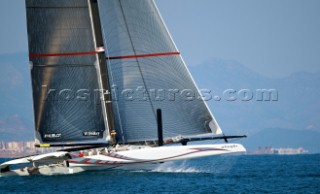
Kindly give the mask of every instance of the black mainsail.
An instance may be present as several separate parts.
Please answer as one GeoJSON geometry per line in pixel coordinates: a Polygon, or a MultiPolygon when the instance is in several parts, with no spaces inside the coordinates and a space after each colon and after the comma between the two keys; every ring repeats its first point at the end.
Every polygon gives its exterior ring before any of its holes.
{"type": "Polygon", "coordinates": [[[26,0],[29,53],[31,68],[35,121],[35,134],[36,144],[66,145],[71,144],[89,144],[106,143],[109,137],[109,131],[113,129],[113,120],[110,102],[112,98],[104,91],[108,89],[108,83],[106,77],[105,56],[101,49],[96,48],[102,45],[102,35],[99,39],[99,34],[100,26],[97,27],[99,17],[96,2],[85,0],[26,0]]]}

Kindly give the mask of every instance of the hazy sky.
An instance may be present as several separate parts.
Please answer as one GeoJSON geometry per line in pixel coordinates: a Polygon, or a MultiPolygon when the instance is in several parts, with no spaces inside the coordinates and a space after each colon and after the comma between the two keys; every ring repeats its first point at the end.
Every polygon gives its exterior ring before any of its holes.
{"type": "MultiPolygon", "coordinates": [[[[211,58],[219,58],[238,61],[250,68],[262,74],[272,77],[282,77],[298,71],[316,72],[320,71],[320,0],[156,0],[158,6],[163,16],[176,43],[188,65],[197,65],[211,58]]],[[[27,41],[25,15],[24,0],[7,0],[1,2],[0,13],[0,22],[1,26],[0,35],[0,54],[16,52],[27,52],[27,41]]]]}

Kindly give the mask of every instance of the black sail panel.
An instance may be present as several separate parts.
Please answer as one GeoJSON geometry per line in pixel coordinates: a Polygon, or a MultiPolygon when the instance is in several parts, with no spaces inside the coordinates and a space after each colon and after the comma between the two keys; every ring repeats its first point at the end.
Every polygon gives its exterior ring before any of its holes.
{"type": "Polygon", "coordinates": [[[106,142],[109,133],[105,120],[104,108],[100,99],[100,95],[99,91],[101,87],[99,83],[97,54],[90,12],[90,7],[87,0],[26,0],[28,35],[34,105],[35,123],[35,138],[37,144],[47,143],[54,144],[93,144],[106,142]]]}
{"type": "Polygon", "coordinates": [[[130,142],[150,140],[157,140],[157,130],[156,109],[162,109],[163,115],[163,120],[164,138],[170,138],[178,136],[193,136],[207,134],[220,134],[222,131],[212,115],[205,102],[201,100],[201,96],[164,23],[153,0],[99,0],[98,2],[107,58],[107,65],[109,72],[110,81],[113,85],[113,103],[115,115],[115,123],[118,134],[118,140],[121,142],[130,142]]]}

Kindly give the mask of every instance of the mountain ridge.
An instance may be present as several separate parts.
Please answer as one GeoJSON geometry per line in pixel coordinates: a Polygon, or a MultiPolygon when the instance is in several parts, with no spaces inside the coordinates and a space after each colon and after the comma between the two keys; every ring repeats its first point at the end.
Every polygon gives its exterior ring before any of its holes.
{"type": "Polygon", "coordinates": [[[306,129],[312,126],[315,130],[319,130],[318,124],[320,120],[320,106],[317,102],[317,98],[320,94],[318,87],[320,80],[320,73],[305,73],[305,72],[293,74],[287,77],[274,79],[264,77],[249,69],[237,62],[228,60],[219,60],[206,61],[206,63],[189,67],[195,80],[200,88],[208,88],[216,92],[221,95],[226,90],[230,88],[239,91],[242,89],[248,89],[254,92],[260,89],[274,89],[278,91],[278,101],[259,101],[254,98],[250,101],[229,101],[225,100],[217,101],[212,100],[208,102],[222,128],[226,127],[231,129],[240,126],[247,128],[257,128],[261,129],[266,128],[280,127],[285,128],[297,128],[306,129]],[[229,121],[236,120],[253,120],[253,126],[248,123],[244,124],[239,121],[231,125],[229,121]],[[224,67],[227,63],[227,68],[224,67]]]}

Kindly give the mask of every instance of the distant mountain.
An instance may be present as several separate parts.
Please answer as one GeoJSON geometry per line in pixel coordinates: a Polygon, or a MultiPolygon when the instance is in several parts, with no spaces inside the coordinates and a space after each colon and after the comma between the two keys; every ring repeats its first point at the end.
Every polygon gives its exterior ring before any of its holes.
{"type": "MultiPolygon", "coordinates": [[[[265,77],[255,72],[250,70],[243,65],[235,61],[217,59],[213,59],[196,66],[191,66],[190,70],[195,80],[200,88],[207,88],[212,90],[215,95],[222,96],[223,90],[232,89],[239,91],[242,89],[249,89],[253,92],[254,96],[251,101],[240,101],[242,100],[230,101],[225,100],[217,101],[211,100],[208,103],[221,126],[227,133],[232,132],[243,132],[251,134],[265,128],[306,129],[320,131],[320,103],[318,103],[318,98],[320,94],[319,86],[320,82],[320,73],[297,73],[281,79],[273,79],[265,77]],[[258,89],[276,89],[278,92],[278,101],[257,101],[257,94],[254,92],[258,89]]],[[[240,100],[242,96],[238,96],[240,100]]]]}
{"type": "Polygon", "coordinates": [[[6,141],[33,140],[33,114],[32,101],[31,84],[29,66],[27,55],[26,53],[18,53],[12,54],[0,55],[0,124],[0,141],[6,141]]]}
{"type": "Polygon", "coordinates": [[[32,119],[33,112],[32,111],[32,103],[31,82],[30,75],[28,58],[26,53],[19,53],[13,54],[0,55],[0,95],[0,119],[14,115],[18,115],[25,118],[32,119]]]}
{"type": "Polygon", "coordinates": [[[200,65],[188,67],[199,87],[209,89],[216,95],[221,97],[224,91],[228,89],[235,89],[237,92],[243,89],[248,89],[252,91],[254,96],[252,100],[248,101],[241,101],[241,96],[237,95],[238,100],[234,101],[228,101],[223,98],[219,101],[207,101],[210,107],[220,125],[226,134],[246,134],[250,137],[242,141],[249,150],[255,149],[259,146],[286,147],[303,147],[313,152],[320,152],[319,144],[320,140],[320,103],[318,103],[318,98],[320,94],[319,86],[320,82],[320,73],[308,73],[302,72],[280,79],[274,79],[263,76],[247,68],[243,65],[235,61],[218,59],[211,59],[200,65]],[[258,101],[255,91],[258,89],[276,89],[278,92],[278,101],[258,101]]]}
{"type": "Polygon", "coordinates": [[[13,115],[13,116],[0,119],[0,141],[28,141],[33,140],[34,133],[33,132],[33,122],[25,118],[21,117],[18,115],[13,115]]]}

